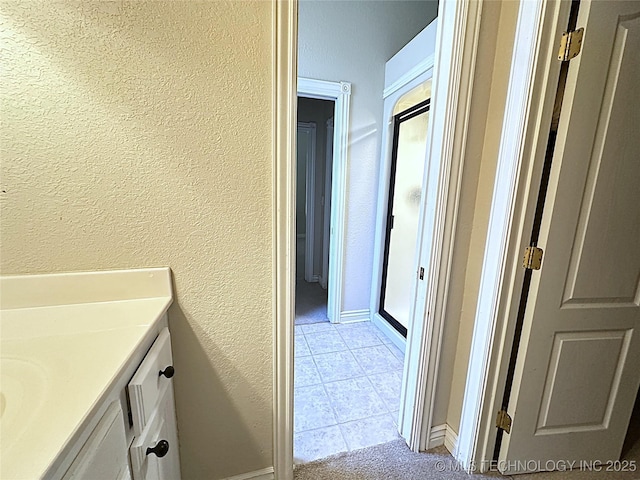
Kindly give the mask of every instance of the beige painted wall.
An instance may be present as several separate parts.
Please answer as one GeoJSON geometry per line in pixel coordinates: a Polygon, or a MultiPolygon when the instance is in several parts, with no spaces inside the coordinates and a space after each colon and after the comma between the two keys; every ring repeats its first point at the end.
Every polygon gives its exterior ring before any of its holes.
{"type": "Polygon", "coordinates": [[[133,1],[2,2],[0,9],[0,34],[2,38],[1,169],[1,270],[3,274],[52,272],[169,265],[174,273],[176,298],[170,316],[176,371],[175,384],[183,473],[185,479],[218,479],[272,465],[272,103],[272,59],[271,2],[220,0],[207,2],[133,1]]]}

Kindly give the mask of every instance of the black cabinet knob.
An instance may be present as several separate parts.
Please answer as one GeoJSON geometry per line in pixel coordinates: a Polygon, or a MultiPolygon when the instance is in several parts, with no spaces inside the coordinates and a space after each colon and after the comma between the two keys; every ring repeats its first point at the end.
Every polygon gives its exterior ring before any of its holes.
{"type": "Polygon", "coordinates": [[[175,370],[173,366],[168,366],[163,370],[159,372],[159,376],[160,376],[164,375],[167,378],[171,378],[174,376],[175,372],[175,370]]]}
{"type": "Polygon", "coordinates": [[[156,455],[156,456],[160,458],[165,456],[168,453],[169,449],[169,445],[168,441],[164,440],[160,440],[156,445],[155,447],[151,448],[152,447],[147,448],[146,452],[146,456],[152,453],[156,455]]]}

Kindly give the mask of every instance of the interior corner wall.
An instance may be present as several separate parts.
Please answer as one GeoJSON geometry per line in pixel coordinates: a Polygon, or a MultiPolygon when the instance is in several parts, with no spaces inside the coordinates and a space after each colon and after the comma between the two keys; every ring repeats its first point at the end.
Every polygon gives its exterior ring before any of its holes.
{"type": "Polygon", "coordinates": [[[469,131],[466,143],[454,252],[444,328],[438,379],[434,409],[433,425],[446,424],[458,433],[479,288],[483,256],[477,254],[477,249],[484,249],[488,227],[509,76],[511,56],[519,3],[507,0],[496,2],[484,2],[471,101],[469,123],[469,131]]]}
{"type": "Polygon", "coordinates": [[[437,16],[437,1],[408,1],[396,0],[368,1],[364,0],[350,1],[300,0],[299,9],[298,76],[331,81],[346,81],[352,83],[346,201],[346,226],[344,286],[342,311],[365,310],[369,308],[373,254],[383,108],[384,68],[386,62],[437,16]]]}
{"type": "Polygon", "coordinates": [[[0,12],[2,59],[0,98],[1,195],[0,266],[2,275],[165,266],[172,267],[175,299],[169,313],[176,374],[174,378],[183,479],[216,480],[273,466],[273,319],[272,308],[273,250],[273,99],[272,2],[223,0],[205,2],[139,1],[50,2],[32,0],[28,2],[3,2],[0,12]]]}

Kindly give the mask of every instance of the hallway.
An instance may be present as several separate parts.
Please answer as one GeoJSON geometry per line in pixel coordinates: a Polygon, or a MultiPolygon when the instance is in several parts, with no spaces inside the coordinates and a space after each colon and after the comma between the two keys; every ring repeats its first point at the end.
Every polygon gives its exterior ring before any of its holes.
{"type": "Polygon", "coordinates": [[[327,290],[323,289],[318,282],[307,282],[302,278],[297,278],[296,284],[295,326],[300,325],[312,324],[322,322],[329,322],[327,315],[327,290]]]}

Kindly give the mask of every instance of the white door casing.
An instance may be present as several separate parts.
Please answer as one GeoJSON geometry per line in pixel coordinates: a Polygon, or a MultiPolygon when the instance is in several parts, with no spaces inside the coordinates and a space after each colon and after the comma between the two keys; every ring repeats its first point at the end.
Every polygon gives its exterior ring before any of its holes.
{"type": "Polygon", "coordinates": [[[446,301],[452,262],[456,220],[459,203],[466,137],[469,124],[470,94],[478,46],[482,7],[482,1],[462,2],[444,0],[439,3],[430,118],[427,136],[427,161],[425,172],[418,243],[418,265],[425,267],[425,281],[415,282],[408,332],[398,424],[400,433],[413,451],[426,451],[433,428],[433,415],[446,307],[446,301]]]}
{"type": "Polygon", "coordinates": [[[495,426],[496,412],[501,406],[524,275],[522,264],[522,251],[529,245],[552,116],[561,63],[553,60],[558,51],[558,40],[567,25],[571,1],[551,2],[532,0],[520,3],[502,131],[477,305],[456,451],[454,455],[466,470],[486,471],[492,463],[497,430],[495,426]]]}
{"type": "Polygon", "coordinates": [[[280,480],[293,480],[293,384],[295,293],[295,253],[296,243],[295,220],[296,207],[295,194],[295,166],[297,122],[297,0],[281,0],[272,2],[272,26],[274,51],[273,90],[273,213],[273,315],[274,319],[273,348],[273,459],[274,477],[280,480]]]}
{"type": "Polygon", "coordinates": [[[334,121],[332,116],[326,123],[326,137],[325,160],[325,174],[324,189],[323,206],[324,210],[323,223],[323,237],[322,268],[320,279],[320,283],[323,289],[328,289],[329,253],[329,249],[331,225],[331,204],[333,149],[334,121]]]}
{"type": "Polygon", "coordinates": [[[503,437],[499,468],[505,473],[553,469],[553,461],[610,461],[618,459],[640,381],[640,256],[637,250],[640,233],[640,136],[637,129],[640,122],[640,96],[635,88],[640,77],[640,5],[636,2],[598,2],[582,0],[576,26],[585,28],[582,53],[570,63],[552,168],[538,245],[545,250],[542,269],[533,273],[509,407],[513,420],[511,433],[503,437]]]}
{"type": "Polygon", "coordinates": [[[303,97],[330,100],[335,101],[334,122],[333,149],[331,200],[328,278],[327,283],[327,315],[330,321],[335,323],[339,322],[342,311],[342,302],[344,287],[343,277],[344,263],[346,211],[346,187],[348,144],[349,116],[351,88],[350,82],[336,82],[302,78],[297,78],[297,95],[303,97]]]}

